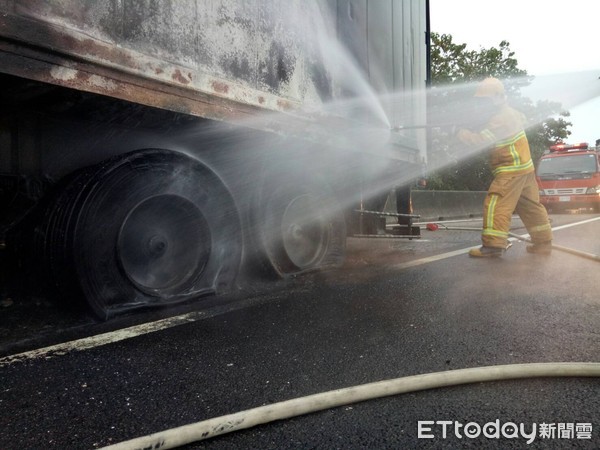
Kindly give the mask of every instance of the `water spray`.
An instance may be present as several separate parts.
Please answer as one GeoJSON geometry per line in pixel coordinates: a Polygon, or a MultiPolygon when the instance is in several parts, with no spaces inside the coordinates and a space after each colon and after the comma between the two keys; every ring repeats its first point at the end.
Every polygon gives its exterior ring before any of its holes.
{"type": "MultiPolygon", "coordinates": [[[[263,406],[163,431],[107,447],[111,449],[172,448],[219,435],[254,426],[357,402],[415,391],[479,382],[538,377],[600,377],[600,363],[541,363],[480,367],[446,371],[405,377],[345,388],[263,406]]],[[[341,117],[372,116],[377,119],[382,128],[359,130],[369,138],[357,139],[356,126],[340,127],[340,134],[351,136],[354,146],[362,151],[373,147],[373,142],[387,144],[388,133],[458,126],[478,125],[482,112],[470,104],[448,98],[446,94],[459,91],[465,94],[463,99],[471,96],[475,83],[438,87],[430,91],[401,92],[379,97],[366,82],[364,76],[345,54],[340,52],[327,35],[321,35],[321,52],[333,62],[331,70],[338,76],[341,85],[358,95],[362,95],[360,108],[353,102],[338,102],[322,105],[322,113],[335,113],[341,117]],[[428,97],[436,93],[441,95],[443,109],[429,109],[427,118],[415,118],[415,108],[411,105],[421,105],[423,96],[428,97]],[[394,123],[427,122],[431,123],[391,127],[382,103],[395,112],[394,123]],[[455,123],[446,123],[450,118],[455,119],[455,123]],[[381,133],[380,139],[372,139],[381,133]]],[[[559,100],[565,110],[600,96],[600,83],[590,83],[588,73],[581,76],[565,75],[550,79],[546,82],[536,81],[527,93],[534,101],[545,100],[554,101],[559,100]],[[556,99],[556,93],[567,94],[567,98],[556,99]]],[[[460,151],[430,167],[431,171],[440,169],[456,160],[463,160],[485,150],[482,146],[465,151],[462,145],[460,151]]],[[[599,256],[552,244],[551,248],[600,262],[599,256]]],[[[331,131],[328,121],[317,121],[314,127],[331,131]]],[[[530,119],[527,128],[538,125],[546,119],[538,117],[530,119]]],[[[384,182],[371,188],[373,193],[390,187],[384,182]]],[[[510,80],[516,84],[529,84],[532,80],[528,78],[510,80]]],[[[533,242],[526,237],[508,233],[514,238],[527,242],[533,242]]],[[[429,224],[427,228],[434,231],[440,228],[439,224],[429,224]]],[[[443,230],[463,230],[442,225],[443,230]]],[[[400,185],[402,180],[396,179],[395,183],[400,185]]],[[[467,231],[483,231],[476,228],[467,231]]]]}
{"type": "MultiPolygon", "coordinates": [[[[555,244],[551,244],[552,249],[575,255],[584,258],[600,262],[600,256],[555,244]]],[[[460,227],[449,227],[441,223],[427,223],[426,228],[430,231],[436,231],[440,229],[451,231],[472,231],[483,232],[482,228],[460,227]]],[[[518,240],[533,244],[535,243],[528,237],[509,232],[508,231],[508,235],[518,240]]]]}

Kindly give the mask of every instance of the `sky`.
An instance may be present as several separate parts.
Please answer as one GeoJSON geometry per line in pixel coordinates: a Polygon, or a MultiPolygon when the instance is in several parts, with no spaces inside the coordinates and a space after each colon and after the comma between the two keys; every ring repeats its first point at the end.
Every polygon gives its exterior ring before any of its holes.
{"type": "MultiPolygon", "coordinates": [[[[584,71],[598,71],[598,76],[592,76],[600,84],[600,1],[592,0],[430,0],[431,31],[441,34],[451,34],[455,44],[467,44],[468,50],[478,50],[482,48],[498,47],[502,40],[508,41],[520,68],[535,76],[542,78],[557,74],[566,74],[584,71]]],[[[572,133],[567,142],[587,142],[593,145],[600,136],[600,95],[569,108],[571,115],[567,120],[573,124],[569,129],[572,133]]],[[[584,99],[594,96],[598,89],[588,90],[584,99]]],[[[565,87],[557,90],[569,89],[565,83],[565,87]]]]}

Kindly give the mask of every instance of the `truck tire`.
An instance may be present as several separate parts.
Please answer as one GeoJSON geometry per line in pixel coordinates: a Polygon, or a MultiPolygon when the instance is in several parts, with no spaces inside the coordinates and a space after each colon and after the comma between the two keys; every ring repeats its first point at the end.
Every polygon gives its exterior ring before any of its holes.
{"type": "Polygon", "coordinates": [[[178,153],[153,149],[135,152],[109,160],[76,176],[58,197],[45,219],[43,244],[45,259],[56,286],[69,297],[81,293],[96,316],[103,319],[138,308],[170,305],[208,294],[224,291],[233,284],[239,268],[242,248],[240,220],[235,204],[227,188],[215,173],[198,161],[178,153]]]}
{"type": "Polygon", "coordinates": [[[276,174],[266,177],[263,186],[259,209],[261,222],[259,226],[261,243],[265,253],[269,269],[277,276],[283,278],[298,275],[305,272],[332,267],[338,267],[343,263],[345,255],[346,223],[343,212],[328,182],[322,177],[308,170],[298,173],[292,169],[283,169],[276,174]]]}

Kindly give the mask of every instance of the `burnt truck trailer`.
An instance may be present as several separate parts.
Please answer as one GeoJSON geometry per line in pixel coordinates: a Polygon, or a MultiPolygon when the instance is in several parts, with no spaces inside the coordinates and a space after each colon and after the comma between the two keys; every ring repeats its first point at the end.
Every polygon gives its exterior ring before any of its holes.
{"type": "Polygon", "coordinates": [[[425,138],[421,131],[409,130],[404,133],[372,133],[406,124],[424,123],[425,105],[414,96],[399,96],[382,103],[375,94],[425,89],[427,2],[411,0],[244,0],[0,0],[0,244],[4,266],[1,293],[19,297],[32,288],[55,293],[62,301],[83,300],[102,319],[141,307],[168,305],[222,292],[245,283],[257,269],[285,277],[341,263],[359,202],[393,185],[393,176],[418,173],[424,161],[425,138]]]}

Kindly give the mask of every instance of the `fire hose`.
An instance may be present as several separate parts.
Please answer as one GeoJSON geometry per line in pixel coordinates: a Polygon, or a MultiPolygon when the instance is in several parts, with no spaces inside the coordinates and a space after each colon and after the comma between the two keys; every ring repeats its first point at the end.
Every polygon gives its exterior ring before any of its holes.
{"type": "MultiPolygon", "coordinates": [[[[103,450],[139,450],[147,448],[169,449],[255,426],[349,404],[389,396],[430,389],[474,383],[515,379],[547,377],[600,377],[600,363],[588,362],[557,362],[502,365],[461,369],[410,376],[360,385],[297,398],[258,407],[154,433],[105,447],[103,450]]],[[[554,244],[551,248],[600,262],[600,256],[554,244]]],[[[449,227],[443,224],[431,223],[426,226],[428,230],[483,231],[479,228],[449,227]]],[[[532,243],[530,238],[509,232],[509,236],[522,241],[532,243]]]]}
{"type": "Polygon", "coordinates": [[[205,439],[262,424],[367,400],[417,391],[472,383],[538,377],[600,377],[600,363],[585,362],[538,363],[501,365],[453,370],[410,376],[360,385],[297,398],[214,418],[183,426],[166,430],[105,447],[104,450],[139,450],[148,448],[167,449],[174,448],[205,439]]]}
{"type": "MultiPolygon", "coordinates": [[[[562,246],[552,243],[551,245],[552,249],[568,253],[588,259],[600,262],[600,256],[586,252],[562,246]]],[[[430,223],[426,226],[429,231],[436,231],[440,229],[451,231],[476,231],[481,232],[483,228],[455,227],[449,227],[440,223],[430,223]]],[[[519,235],[508,231],[508,235],[518,240],[533,244],[532,240],[526,236],[519,235]]]]}

